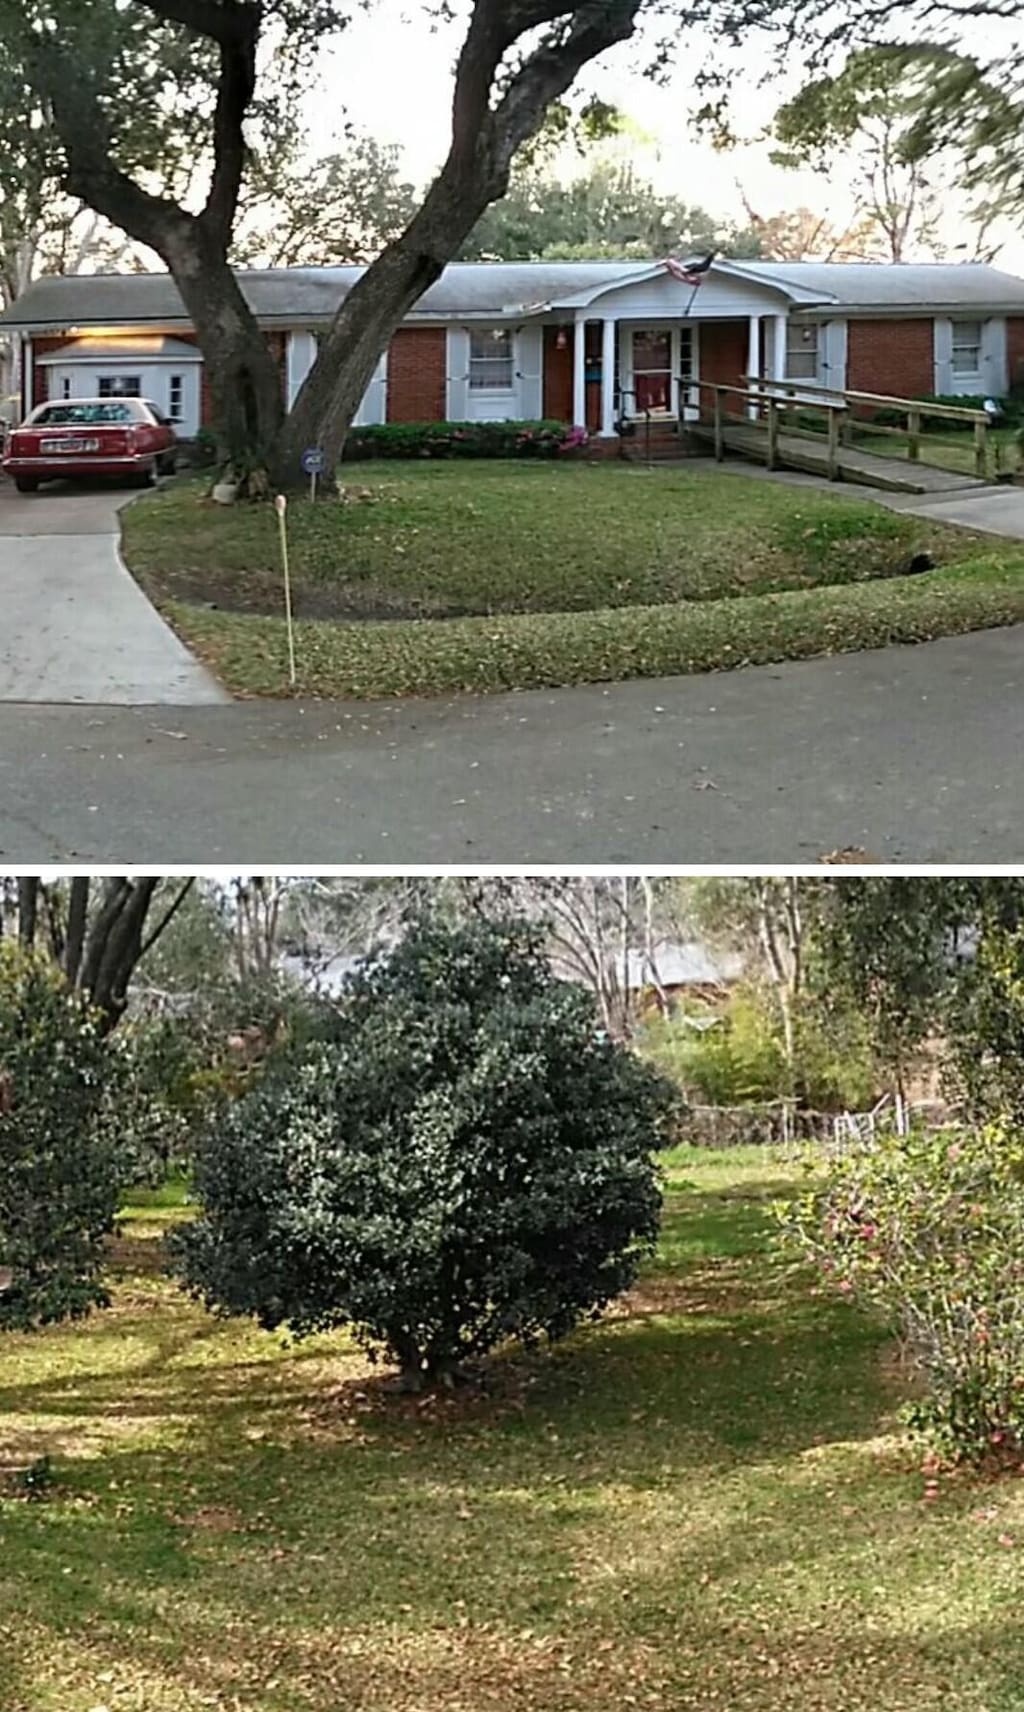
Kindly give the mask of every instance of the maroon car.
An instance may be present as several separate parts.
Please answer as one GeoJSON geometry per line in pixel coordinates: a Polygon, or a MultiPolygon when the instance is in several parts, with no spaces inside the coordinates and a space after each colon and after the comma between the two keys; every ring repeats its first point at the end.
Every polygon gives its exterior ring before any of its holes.
{"type": "Polygon", "coordinates": [[[150,402],[136,398],[55,400],[35,407],[23,424],[8,435],[1,466],[13,479],[19,492],[33,492],[42,481],[67,477],[128,476],[147,486],[160,474],[174,473],[176,438],[171,422],[150,402]]]}

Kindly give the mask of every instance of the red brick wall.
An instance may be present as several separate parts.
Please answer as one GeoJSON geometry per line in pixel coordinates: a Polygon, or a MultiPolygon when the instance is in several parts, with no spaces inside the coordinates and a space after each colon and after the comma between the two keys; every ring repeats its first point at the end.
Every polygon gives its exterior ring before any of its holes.
{"type": "Polygon", "coordinates": [[[1024,392],[1024,318],[1010,316],[1006,323],[1007,349],[1007,380],[1009,388],[1017,392],[1024,392]]]}
{"type": "MultiPolygon", "coordinates": [[[[745,321],[707,322],[702,324],[699,331],[698,362],[700,380],[730,386],[740,386],[747,371],[749,324],[745,321]]],[[[726,395],[723,402],[725,409],[739,409],[739,400],[726,395]]],[[[709,395],[702,395],[702,408],[706,409],[710,401],[709,395]]]]}
{"type": "Polygon", "coordinates": [[[889,321],[851,318],[848,323],[847,389],[910,397],[933,392],[935,384],[933,322],[931,318],[908,318],[889,321]]]}
{"type": "Polygon", "coordinates": [[[37,366],[37,358],[50,352],[57,350],[71,342],[72,335],[54,335],[52,336],[33,336],[31,341],[32,357],[32,397],[29,405],[30,409],[48,400],[49,368],[37,366]]]}
{"type": "Polygon", "coordinates": [[[393,422],[443,421],[446,415],[446,331],[442,328],[403,328],[396,332],[391,342],[388,359],[387,420],[393,422]]]}
{"type": "Polygon", "coordinates": [[[549,326],[544,328],[543,361],[543,414],[545,419],[572,424],[573,406],[573,330],[570,326],[562,329],[565,343],[559,347],[558,340],[559,327],[549,326]]]}

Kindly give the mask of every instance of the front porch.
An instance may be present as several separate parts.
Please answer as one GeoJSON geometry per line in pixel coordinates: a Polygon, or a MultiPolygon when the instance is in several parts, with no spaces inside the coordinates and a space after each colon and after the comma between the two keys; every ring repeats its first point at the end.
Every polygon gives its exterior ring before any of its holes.
{"type": "Polygon", "coordinates": [[[787,316],[752,314],[742,318],[577,318],[572,327],[571,408],[567,418],[601,438],[610,440],[642,424],[673,425],[700,420],[700,383],[740,384],[747,373],[766,373],[782,381],[786,374],[787,316]]]}

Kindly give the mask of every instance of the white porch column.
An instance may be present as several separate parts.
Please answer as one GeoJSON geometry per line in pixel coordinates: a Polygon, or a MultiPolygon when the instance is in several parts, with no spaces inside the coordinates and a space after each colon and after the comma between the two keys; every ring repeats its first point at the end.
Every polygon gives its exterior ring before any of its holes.
{"type": "MultiPolygon", "coordinates": [[[[760,319],[758,315],[752,313],[748,319],[748,335],[747,376],[753,378],[760,375],[760,319]]],[[[747,408],[748,417],[756,418],[758,411],[757,403],[750,403],[747,408]]]]}
{"type": "Polygon", "coordinates": [[[786,377],[786,356],[788,320],[785,314],[777,314],[773,319],[773,344],[771,373],[774,380],[784,381],[786,377]]]}
{"type": "Polygon", "coordinates": [[[574,330],[573,365],[573,426],[584,426],[586,422],[585,361],[585,321],[582,315],[578,314],[575,321],[574,330]]]}
{"type": "Polygon", "coordinates": [[[614,384],[616,325],[615,319],[605,318],[602,324],[601,408],[601,427],[600,434],[602,438],[615,437],[614,384]]]}

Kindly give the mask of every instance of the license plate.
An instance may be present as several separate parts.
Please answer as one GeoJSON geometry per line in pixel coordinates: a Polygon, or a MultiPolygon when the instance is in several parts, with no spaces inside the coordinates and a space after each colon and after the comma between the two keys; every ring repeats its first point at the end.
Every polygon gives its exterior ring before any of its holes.
{"type": "Polygon", "coordinates": [[[42,439],[40,449],[43,455],[72,453],[95,452],[99,450],[99,439],[91,439],[66,437],[59,439],[42,439]]]}

